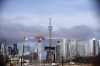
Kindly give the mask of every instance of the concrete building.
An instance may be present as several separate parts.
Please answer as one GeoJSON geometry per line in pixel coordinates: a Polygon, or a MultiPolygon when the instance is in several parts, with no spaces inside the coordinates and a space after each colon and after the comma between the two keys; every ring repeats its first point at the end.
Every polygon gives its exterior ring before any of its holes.
{"type": "Polygon", "coordinates": [[[100,54],[100,40],[98,40],[98,54],[100,54]]]}
{"type": "Polygon", "coordinates": [[[74,59],[76,55],[76,47],[77,41],[74,39],[70,39],[69,42],[70,48],[69,46],[70,51],[69,49],[70,53],[70,59],[74,59]]]}
{"type": "Polygon", "coordinates": [[[19,56],[22,56],[23,53],[26,54],[29,52],[30,52],[30,50],[29,46],[21,44],[22,45],[19,45],[18,49],[20,50],[18,52],[19,56]]]}
{"type": "Polygon", "coordinates": [[[56,54],[55,52],[56,56],[56,62],[60,62],[61,60],[62,55],[61,54],[61,45],[60,41],[57,41],[56,50],[56,54]]]}
{"type": "Polygon", "coordinates": [[[23,52],[23,45],[22,44],[18,46],[19,51],[18,52],[19,56],[22,56],[23,52]]]}
{"type": "Polygon", "coordinates": [[[13,44],[12,55],[14,55],[18,54],[17,44],[13,44]]]}
{"type": "Polygon", "coordinates": [[[91,56],[95,57],[96,55],[96,45],[95,38],[91,38],[93,39],[90,39],[90,52],[91,56]]]}
{"type": "Polygon", "coordinates": [[[70,40],[67,40],[66,43],[66,59],[69,59],[70,57],[70,47],[69,49],[70,45],[70,40]]]}
{"type": "Polygon", "coordinates": [[[35,62],[38,62],[39,60],[38,53],[38,49],[36,48],[34,48],[33,54],[33,58],[35,62]]]}
{"type": "Polygon", "coordinates": [[[25,45],[24,46],[24,53],[30,52],[30,50],[29,46],[25,45]]]}
{"type": "Polygon", "coordinates": [[[0,54],[5,55],[6,55],[6,40],[2,39],[0,41],[0,54]]]}
{"type": "Polygon", "coordinates": [[[76,52],[77,54],[75,55],[82,57],[86,57],[86,42],[82,41],[81,42],[77,42],[76,48],[76,52]]]}
{"type": "Polygon", "coordinates": [[[61,47],[62,51],[61,50],[64,61],[66,60],[66,55],[67,57],[66,52],[67,47],[66,49],[67,42],[66,44],[66,39],[65,37],[62,41],[62,43],[61,47]]]}
{"type": "Polygon", "coordinates": [[[0,53],[3,55],[5,55],[5,47],[3,43],[2,42],[0,49],[0,53]]]}
{"type": "Polygon", "coordinates": [[[12,55],[12,47],[8,47],[8,55],[12,55]]]}

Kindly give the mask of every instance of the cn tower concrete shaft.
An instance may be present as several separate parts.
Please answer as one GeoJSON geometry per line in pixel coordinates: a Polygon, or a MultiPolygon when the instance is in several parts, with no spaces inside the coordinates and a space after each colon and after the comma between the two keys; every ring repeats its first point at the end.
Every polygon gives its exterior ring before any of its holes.
{"type": "MultiPolygon", "coordinates": [[[[52,42],[52,38],[51,40],[52,36],[51,31],[53,27],[51,25],[51,18],[49,18],[50,22],[49,20],[49,26],[48,27],[49,31],[49,35],[50,39],[49,38],[50,47],[53,47],[51,46],[52,42]]],[[[47,60],[50,62],[52,62],[52,52],[50,48],[49,51],[47,53],[47,60]]]]}

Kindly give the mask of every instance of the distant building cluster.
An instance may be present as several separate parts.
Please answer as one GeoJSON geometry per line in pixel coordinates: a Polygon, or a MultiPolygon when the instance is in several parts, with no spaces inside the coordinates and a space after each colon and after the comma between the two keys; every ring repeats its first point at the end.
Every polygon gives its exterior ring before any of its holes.
{"type": "MultiPolygon", "coordinates": [[[[57,41],[54,47],[55,47],[55,50],[53,54],[54,54],[53,57],[53,59],[57,62],[61,62],[62,60],[62,56],[64,61],[72,59],[75,59],[77,57],[94,57],[98,54],[96,53],[97,49],[99,54],[100,52],[100,40],[96,41],[95,38],[89,40],[89,44],[88,42],[89,45],[87,45],[87,42],[85,41],[79,41],[75,39],[69,39],[63,38],[65,39],[57,40],[57,41]],[[88,48],[90,49],[88,50],[87,51],[87,46],[90,46],[88,48]]],[[[5,55],[3,56],[7,55],[10,59],[10,60],[14,61],[12,60],[17,60],[15,61],[20,62],[23,60],[21,58],[23,57],[25,61],[25,59],[29,59],[30,61],[30,59],[36,62],[38,62],[40,58],[39,57],[39,52],[38,54],[39,48],[35,47],[34,49],[33,47],[33,52],[30,51],[30,47],[29,45],[19,44],[21,45],[15,44],[11,45],[13,46],[8,46],[7,48],[6,43],[5,41],[0,41],[0,54],[5,55]]],[[[47,60],[47,59],[48,58],[44,59],[47,60]]]]}
{"type": "Polygon", "coordinates": [[[82,41],[78,41],[74,39],[70,39],[66,40],[68,39],[63,39],[63,41],[61,42],[58,41],[56,47],[56,61],[61,62],[62,60],[62,55],[64,59],[64,61],[65,61],[69,59],[74,59],[77,57],[75,56],[86,57],[86,42],[82,41]]]}

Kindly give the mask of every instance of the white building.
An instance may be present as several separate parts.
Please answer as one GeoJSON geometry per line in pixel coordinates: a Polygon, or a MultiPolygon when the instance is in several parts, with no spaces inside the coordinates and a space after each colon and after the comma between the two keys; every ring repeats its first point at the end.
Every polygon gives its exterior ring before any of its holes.
{"type": "Polygon", "coordinates": [[[66,56],[67,53],[66,52],[67,47],[66,49],[67,42],[66,44],[66,38],[64,38],[62,42],[61,49],[62,47],[62,52],[61,50],[63,58],[65,61],[66,59],[67,54],[66,56]]]}
{"type": "Polygon", "coordinates": [[[28,46],[21,44],[21,46],[20,44],[18,48],[19,50],[19,54],[18,52],[19,56],[22,56],[23,53],[26,54],[29,52],[29,46],[28,46]]]}
{"type": "Polygon", "coordinates": [[[96,53],[95,46],[96,48],[95,43],[95,38],[91,38],[93,39],[90,39],[90,54],[91,56],[95,56],[95,51],[96,53]]]}
{"type": "Polygon", "coordinates": [[[5,47],[3,43],[2,42],[0,51],[2,55],[5,55],[5,47]]]}
{"type": "Polygon", "coordinates": [[[76,45],[77,41],[74,39],[70,39],[70,44],[69,42],[70,46],[70,57],[71,59],[75,58],[76,54],[76,45]]]}
{"type": "Polygon", "coordinates": [[[70,40],[67,40],[66,43],[66,59],[70,59],[70,40]]]}
{"type": "Polygon", "coordinates": [[[19,51],[18,52],[19,56],[22,56],[23,52],[23,45],[22,44],[18,46],[19,51]]]}
{"type": "Polygon", "coordinates": [[[81,42],[77,42],[77,46],[76,51],[77,49],[76,53],[78,54],[75,55],[78,55],[82,57],[85,57],[86,55],[86,42],[82,41],[81,42]]]}

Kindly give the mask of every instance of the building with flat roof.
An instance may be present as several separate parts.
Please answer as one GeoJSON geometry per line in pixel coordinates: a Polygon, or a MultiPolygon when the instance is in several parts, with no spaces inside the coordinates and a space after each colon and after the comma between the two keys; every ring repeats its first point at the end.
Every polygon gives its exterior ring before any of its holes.
{"type": "Polygon", "coordinates": [[[96,43],[95,38],[91,38],[93,39],[90,39],[90,53],[92,57],[95,57],[96,55],[96,43]]]}
{"type": "Polygon", "coordinates": [[[56,62],[60,62],[61,60],[62,55],[61,54],[61,45],[60,41],[57,41],[56,50],[56,54],[55,52],[56,56],[56,62]]]}
{"type": "Polygon", "coordinates": [[[98,40],[98,54],[100,54],[100,40],[98,40]]]}
{"type": "Polygon", "coordinates": [[[12,55],[12,47],[8,47],[8,55],[12,55]]]}
{"type": "Polygon", "coordinates": [[[5,47],[3,43],[2,42],[0,49],[0,53],[3,55],[5,55],[5,47]]]}
{"type": "Polygon", "coordinates": [[[69,47],[70,51],[69,49],[70,53],[70,59],[74,59],[76,55],[76,47],[77,41],[74,39],[70,39],[69,41],[70,49],[69,47]]]}
{"type": "Polygon", "coordinates": [[[81,57],[85,57],[86,55],[86,42],[82,41],[79,42],[78,41],[76,47],[77,45],[76,50],[77,55],[76,53],[76,55],[81,57]]]}

